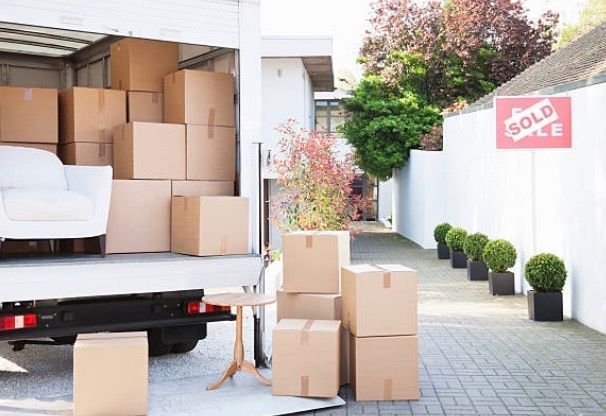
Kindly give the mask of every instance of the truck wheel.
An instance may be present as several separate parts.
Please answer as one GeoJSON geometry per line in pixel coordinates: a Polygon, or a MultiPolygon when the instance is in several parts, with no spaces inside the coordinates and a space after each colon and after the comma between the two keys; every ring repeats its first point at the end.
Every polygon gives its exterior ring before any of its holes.
{"type": "Polygon", "coordinates": [[[173,346],[172,344],[164,344],[162,340],[162,334],[160,329],[153,329],[148,331],[148,352],[149,356],[154,357],[165,355],[170,353],[173,346]]]}
{"type": "Polygon", "coordinates": [[[187,353],[190,352],[195,349],[198,343],[198,339],[194,341],[189,341],[185,342],[177,343],[172,346],[172,353],[181,354],[187,353]]]}

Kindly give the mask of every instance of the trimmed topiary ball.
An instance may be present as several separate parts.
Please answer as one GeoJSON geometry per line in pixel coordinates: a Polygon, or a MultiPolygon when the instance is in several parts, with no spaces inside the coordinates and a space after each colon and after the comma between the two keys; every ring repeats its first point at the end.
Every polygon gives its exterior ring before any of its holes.
{"type": "Polygon", "coordinates": [[[526,279],[536,292],[560,292],[564,286],[566,280],[567,274],[564,262],[560,258],[553,254],[547,253],[542,253],[534,256],[525,264],[525,275],[526,279]]]}
{"type": "Polygon", "coordinates": [[[447,233],[445,239],[447,246],[453,251],[463,251],[463,247],[465,240],[467,236],[467,231],[460,227],[456,227],[450,229],[447,233]]]}
{"type": "Polygon", "coordinates": [[[484,248],[482,256],[487,265],[493,272],[500,273],[505,272],[510,268],[514,266],[517,256],[515,248],[510,242],[501,239],[497,240],[489,241],[484,248]]]}
{"type": "Polygon", "coordinates": [[[481,233],[475,233],[467,236],[465,240],[463,248],[465,253],[470,260],[475,261],[481,261],[483,251],[486,245],[489,241],[489,238],[485,235],[481,233]]]}
{"type": "Polygon", "coordinates": [[[448,232],[452,227],[450,224],[446,223],[441,223],[436,226],[434,230],[434,238],[436,242],[442,244],[446,244],[446,240],[445,239],[448,232]]]}

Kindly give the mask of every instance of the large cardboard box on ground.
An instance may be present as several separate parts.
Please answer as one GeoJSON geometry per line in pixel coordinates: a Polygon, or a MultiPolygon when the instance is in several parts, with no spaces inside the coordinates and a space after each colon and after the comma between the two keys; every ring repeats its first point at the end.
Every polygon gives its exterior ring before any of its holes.
{"type": "Polygon", "coordinates": [[[354,336],[361,337],[407,335],[417,335],[417,294],[416,271],[401,265],[350,265],[342,268],[341,276],[343,312],[342,316],[343,324],[354,336]]]}
{"type": "Polygon", "coordinates": [[[36,143],[24,143],[14,142],[16,143],[8,142],[0,142],[0,146],[8,146],[21,147],[32,148],[52,152],[50,153],[57,154],[58,152],[58,145],[54,144],[36,143]]]}
{"type": "Polygon", "coordinates": [[[362,338],[350,336],[351,367],[350,372],[352,389],[356,401],[383,400],[419,400],[419,394],[418,336],[377,337],[366,337],[362,338]]]}
{"type": "Polygon", "coordinates": [[[107,233],[106,247],[107,253],[127,253],[166,252],[170,251],[171,181],[137,180],[114,180],[112,186],[112,194],[107,233]]]}
{"type": "Polygon", "coordinates": [[[123,416],[146,415],[148,410],[148,345],[146,332],[133,332],[129,333],[111,333],[85,334],[79,335],[74,347],[73,388],[74,416],[97,416],[104,415],[123,416]]]}
{"type": "Polygon", "coordinates": [[[58,93],[57,89],[10,87],[0,87],[0,141],[7,142],[42,143],[53,144],[58,143],[58,93]]]}
{"type": "Polygon", "coordinates": [[[235,127],[234,78],[231,74],[194,70],[182,70],[169,75],[164,78],[164,121],[171,123],[184,123],[198,125],[210,125],[228,127],[235,127]]]}
{"type": "Polygon", "coordinates": [[[227,181],[234,181],[236,174],[236,142],[235,129],[231,127],[203,126],[194,125],[187,125],[186,129],[187,173],[187,180],[227,181]]]}
{"type": "Polygon", "coordinates": [[[277,395],[286,395],[308,397],[332,397],[337,396],[340,384],[339,377],[339,364],[340,321],[331,320],[316,320],[282,319],[273,330],[272,350],[272,394],[277,395]]]}
{"type": "Polygon", "coordinates": [[[149,92],[129,91],[127,94],[127,115],[128,121],[156,122],[161,123],[164,121],[163,111],[163,94],[156,92],[149,92]]]}
{"type": "Polygon", "coordinates": [[[282,236],[283,261],[283,291],[288,292],[313,293],[340,293],[340,275],[341,267],[350,264],[350,236],[348,231],[326,231],[320,232],[306,231],[289,233],[282,236]]]}
{"type": "Polygon", "coordinates": [[[73,165],[96,166],[101,166],[112,165],[113,161],[113,145],[105,143],[70,143],[68,144],[60,145],[60,155],[64,164],[73,165]]]}
{"type": "Polygon", "coordinates": [[[212,196],[204,197],[185,197],[177,196],[172,198],[171,251],[178,253],[199,256],[229,255],[248,254],[249,202],[248,198],[212,196]]]}
{"type": "MultiPolygon", "coordinates": [[[[341,314],[342,310],[341,301],[341,295],[337,294],[288,293],[281,290],[277,290],[277,319],[278,323],[282,319],[302,319],[325,320],[341,320],[341,314]]],[[[349,332],[343,327],[341,327],[340,346],[340,381],[341,385],[349,383],[349,332]]]]}
{"type": "Polygon", "coordinates": [[[122,91],[96,88],[75,87],[60,93],[60,143],[84,142],[91,143],[112,143],[112,133],[113,127],[126,123],[126,93],[122,91]]]}
{"type": "Polygon", "coordinates": [[[172,196],[234,196],[235,190],[234,182],[228,181],[186,181],[172,180],[172,196]]]}
{"type": "Polygon", "coordinates": [[[185,137],[185,126],[176,124],[136,122],[130,122],[114,128],[114,178],[119,179],[174,179],[181,180],[185,179],[186,164],[185,137]]]}
{"type": "Polygon", "coordinates": [[[163,77],[178,70],[179,50],[179,45],[174,43],[128,38],[126,38],[112,44],[110,48],[111,68],[111,88],[119,90],[156,92],[163,92],[163,77]]]}

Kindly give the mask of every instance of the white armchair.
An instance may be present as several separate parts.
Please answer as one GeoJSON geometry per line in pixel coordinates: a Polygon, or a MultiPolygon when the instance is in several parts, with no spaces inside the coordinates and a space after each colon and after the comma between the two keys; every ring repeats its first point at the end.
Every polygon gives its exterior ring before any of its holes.
{"type": "Polygon", "coordinates": [[[100,237],[101,253],[105,253],[105,238],[111,196],[112,170],[111,166],[64,166],[57,156],[47,151],[22,147],[0,146],[0,246],[5,239],[33,240],[38,239],[64,239],[100,237]]]}

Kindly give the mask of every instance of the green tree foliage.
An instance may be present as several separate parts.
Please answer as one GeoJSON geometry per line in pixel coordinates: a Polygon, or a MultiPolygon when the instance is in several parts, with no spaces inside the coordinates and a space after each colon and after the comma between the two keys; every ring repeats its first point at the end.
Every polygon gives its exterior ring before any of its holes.
{"type": "Polygon", "coordinates": [[[600,25],[602,23],[606,21],[606,0],[587,0],[585,7],[581,10],[578,21],[577,23],[564,26],[560,34],[560,38],[557,47],[559,48],[565,46],[579,37],[600,25]]]}
{"type": "Polygon", "coordinates": [[[530,283],[534,290],[541,292],[556,292],[561,291],[565,283],[567,274],[564,262],[558,257],[550,253],[542,253],[534,256],[525,264],[525,274],[526,280],[530,283]]]}

